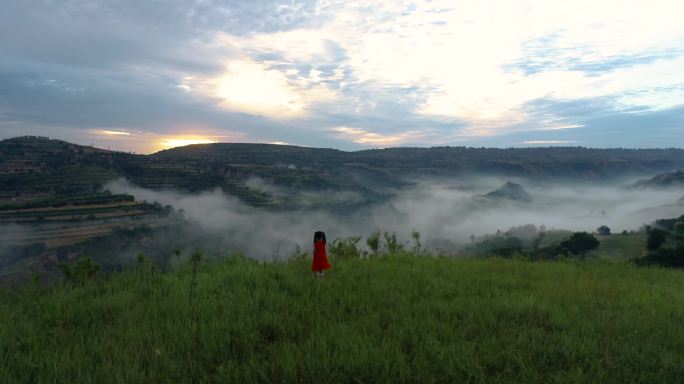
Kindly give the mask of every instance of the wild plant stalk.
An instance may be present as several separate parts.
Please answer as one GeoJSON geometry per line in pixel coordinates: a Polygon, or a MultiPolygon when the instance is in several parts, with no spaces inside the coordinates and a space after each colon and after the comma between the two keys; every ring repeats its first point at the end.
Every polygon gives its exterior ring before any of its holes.
{"type": "Polygon", "coordinates": [[[272,256],[272,260],[273,262],[277,262],[279,259],[279,252],[281,241],[282,240],[278,239],[276,245],[275,250],[272,256]]]}
{"type": "Polygon", "coordinates": [[[417,254],[417,255],[421,255],[422,251],[422,247],[421,240],[420,241],[421,236],[420,232],[414,229],[411,234],[412,238],[414,242],[413,252],[417,254]]]}

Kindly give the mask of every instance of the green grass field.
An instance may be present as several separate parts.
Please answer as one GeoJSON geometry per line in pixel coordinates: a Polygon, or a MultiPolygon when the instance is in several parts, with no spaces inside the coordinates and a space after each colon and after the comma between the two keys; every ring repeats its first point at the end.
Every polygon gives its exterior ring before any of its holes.
{"type": "Polygon", "coordinates": [[[0,294],[0,383],[62,382],[67,383],[299,382],[314,383],[347,382],[596,383],[681,383],[684,376],[684,272],[604,262],[533,262],[497,259],[455,259],[406,256],[390,256],[374,259],[337,261],[324,279],[314,280],[307,262],[261,263],[233,257],[223,262],[202,262],[191,301],[192,274],[190,267],[162,274],[141,270],[113,274],[82,286],[61,286],[48,289],[32,288],[0,294]]]}

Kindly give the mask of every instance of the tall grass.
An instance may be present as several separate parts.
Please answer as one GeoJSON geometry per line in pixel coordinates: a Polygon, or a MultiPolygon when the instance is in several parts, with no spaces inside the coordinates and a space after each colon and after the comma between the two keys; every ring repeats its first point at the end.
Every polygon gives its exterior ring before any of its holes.
{"type": "Polygon", "coordinates": [[[526,382],[677,383],[684,378],[684,272],[602,263],[534,263],[516,260],[488,259],[464,260],[403,256],[378,257],[337,261],[324,279],[313,280],[307,260],[265,264],[234,256],[222,262],[204,261],[177,271],[146,276],[128,272],[113,274],[83,286],[67,285],[46,290],[31,285],[22,291],[0,292],[0,383],[54,382],[318,382],[526,382]]]}

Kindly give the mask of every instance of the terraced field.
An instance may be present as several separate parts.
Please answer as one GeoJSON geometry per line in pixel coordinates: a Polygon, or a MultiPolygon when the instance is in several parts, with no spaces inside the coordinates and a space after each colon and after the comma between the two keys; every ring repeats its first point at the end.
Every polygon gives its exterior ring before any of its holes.
{"type": "Polygon", "coordinates": [[[159,205],[135,201],[131,195],[116,195],[107,192],[103,193],[66,195],[0,205],[0,225],[4,226],[0,234],[0,275],[8,275],[39,266],[41,258],[54,252],[55,248],[76,245],[97,237],[107,236],[117,230],[137,227],[143,225],[151,227],[162,225],[166,222],[169,210],[159,205]]]}

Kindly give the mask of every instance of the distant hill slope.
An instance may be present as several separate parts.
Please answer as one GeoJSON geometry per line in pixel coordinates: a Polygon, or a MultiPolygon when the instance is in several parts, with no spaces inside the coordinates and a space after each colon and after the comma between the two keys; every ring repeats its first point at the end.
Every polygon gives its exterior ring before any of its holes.
{"type": "Polygon", "coordinates": [[[490,198],[504,199],[523,202],[531,202],[532,198],[531,197],[522,185],[510,182],[508,182],[500,188],[494,191],[488,193],[483,196],[490,198]]]}
{"type": "Polygon", "coordinates": [[[505,149],[489,148],[444,147],[422,148],[398,148],[378,149],[349,152],[328,149],[260,144],[233,144],[223,143],[185,146],[160,152],[150,156],[157,158],[195,159],[219,159],[229,163],[272,164],[276,163],[289,164],[301,167],[344,166],[407,172],[420,175],[431,174],[499,174],[550,179],[563,178],[592,179],[596,180],[618,177],[628,174],[640,174],[667,171],[684,164],[684,149],[591,149],[578,147],[526,148],[511,148],[505,149]]]}
{"type": "Polygon", "coordinates": [[[660,174],[650,179],[646,180],[638,181],[634,186],[641,187],[674,187],[672,186],[684,187],[684,171],[680,170],[668,173],[660,174]]]}
{"type": "Polygon", "coordinates": [[[40,137],[22,137],[0,141],[0,204],[4,200],[28,199],[64,193],[89,193],[113,179],[123,177],[142,187],[157,189],[176,189],[186,191],[201,191],[218,187],[252,205],[267,207],[291,207],[297,204],[297,192],[305,190],[324,191],[349,191],[361,196],[361,205],[383,200],[396,188],[411,184],[416,178],[435,176],[493,175],[541,180],[608,180],[631,175],[648,175],[684,167],[684,149],[647,149],[527,148],[511,148],[507,149],[451,147],[378,149],[348,152],[331,149],[261,144],[241,144],[225,143],[194,145],[166,150],[150,155],[139,155],[103,150],[40,137]],[[267,190],[260,190],[246,182],[256,177],[285,190],[280,197],[267,190]]]}

